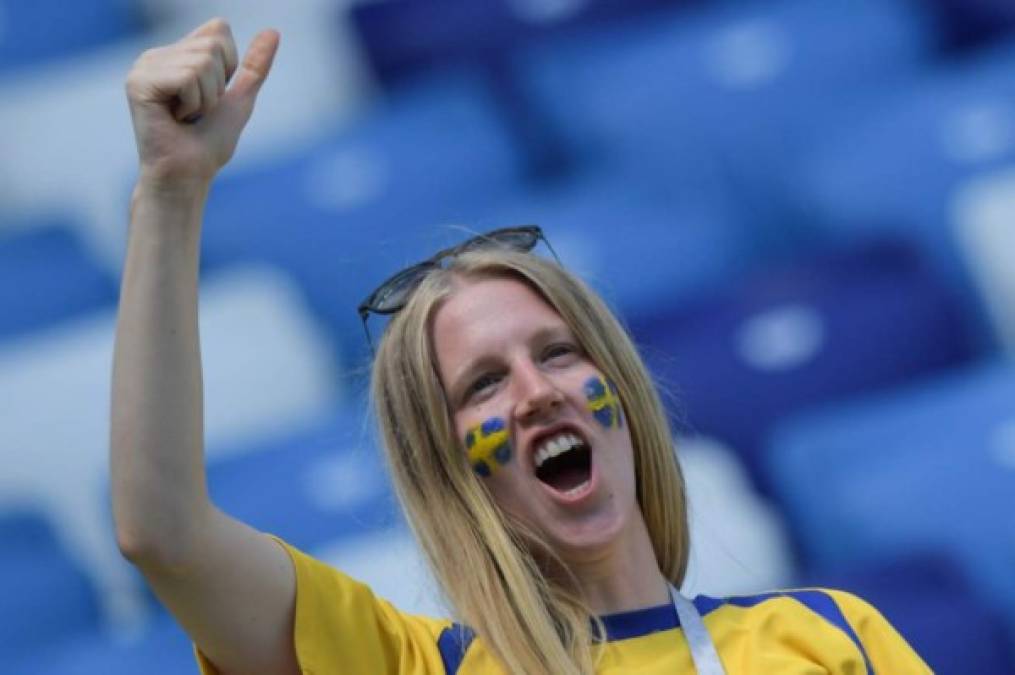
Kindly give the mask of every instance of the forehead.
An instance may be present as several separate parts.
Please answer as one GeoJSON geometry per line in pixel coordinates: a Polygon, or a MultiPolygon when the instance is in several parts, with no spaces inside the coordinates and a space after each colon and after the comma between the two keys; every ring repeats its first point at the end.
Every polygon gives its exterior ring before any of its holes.
{"type": "Polygon", "coordinates": [[[472,356],[475,349],[496,349],[499,345],[506,347],[512,342],[551,329],[567,330],[567,326],[556,311],[537,293],[523,281],[507,277],[460,280],[451,294],[443,301],[434,314],[432,326],[434,349],[440,362],[448,359],[465,360],[472,356]]]}

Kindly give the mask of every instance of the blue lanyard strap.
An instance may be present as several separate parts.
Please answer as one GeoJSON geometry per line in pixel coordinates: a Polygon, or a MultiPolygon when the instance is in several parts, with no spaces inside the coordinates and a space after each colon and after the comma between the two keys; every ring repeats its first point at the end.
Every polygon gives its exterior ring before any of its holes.
{"type": "Polygon", "coordinates": [[[700,614],[692,602],[681,594],[671,584],[670,593],[682,628],[689,645],[693,662],[698,675],[725,675],[725,671],[719,658],[713,642],[704,624],[700,614]]]}

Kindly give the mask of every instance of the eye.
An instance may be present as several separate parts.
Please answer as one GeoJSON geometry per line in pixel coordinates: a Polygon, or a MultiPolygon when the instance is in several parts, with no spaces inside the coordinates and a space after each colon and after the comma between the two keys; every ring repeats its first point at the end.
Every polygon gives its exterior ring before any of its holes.
{"type": "Polygon", "coordinates": [[[563,361],[574,355],[578,352],[578,348],[574,345],[569,343],[555,343],[546,348],[543,354],[544,361],[563,361]]]}
{"type": "Polygon", "coordinates": [[[499,380],[499,376],[493,373],[484,373],[470,384],[465,393],[466,400],[483,393],[495,385],[499,380]]]}

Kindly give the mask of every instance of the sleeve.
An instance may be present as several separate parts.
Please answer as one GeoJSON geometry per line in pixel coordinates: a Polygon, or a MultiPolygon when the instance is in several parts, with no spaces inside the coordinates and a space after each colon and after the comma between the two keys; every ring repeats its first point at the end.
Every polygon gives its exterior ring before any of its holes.
{"type": "Polygon", "coordinates": [[[873,673],[888,673],[904,675],[921,675],[934,673],[929,667],[887,620],[873,606],[856,596],[843,591],[827,590],[829,594],[841,610],[848,624],[852,628],[869,663],[873,673]]]}
{"type": "MultiPolygon", "coordinates": [[[[367,586],[277,539],[289,554],[296,570],[296,605],[293,640],[300,670],[304,675],[328,675],[334,673],[354,675],[426,675],[445,672],[437,644],[440,633],[450,622],[402,613],[386,601],[376,597],[367,586]]],[[[218,675],[218,671],[199,650],[195,649],[201,675],[218,675]]]]}

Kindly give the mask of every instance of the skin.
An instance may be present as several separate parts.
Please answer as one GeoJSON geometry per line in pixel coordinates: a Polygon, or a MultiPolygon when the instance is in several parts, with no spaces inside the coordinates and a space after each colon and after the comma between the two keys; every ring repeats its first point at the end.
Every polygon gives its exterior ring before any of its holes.
{"type": "Polygon", "coordinates": [[[585,392],[586,382],[603,374],[580,349],[577,341],[559,315],[524,283],[506,278],[459,279],[456,291],[435,311],[432,328],[438,371],[450,403],[457,432],[462,439],[471,428],[494,416],[505,419],[516,457],[484,480],[494,500],[502,509],[537,531],[576,574],[590,608],[601,615],[667,603],[667,584],[658,567],[637,499],[632,442],[626,425],[605,426],[596,419],[585,392]],[[555,498],[550,488],[535,477],[533,440],[562,424],[578,430],[589,444],[597,476],[591,493],[574,503],[555,498]]]}
{"type": "Polygon", "coordinates": [[[199,647],[223,673],[298,673],[292,636],[296,576],[290,559],[276,542],[218,510],[208,497],[204,472],[201,363],[197,325],[198,260],[204,204],[214,175],[231,158],[279,47],[279,33],[267,29],[256,35],[241,59],[227,22],[214,18],[173,44],[145,51],[127,75],[126,90],[139,157],[139,176],[132,198],[128,244],[121,289],[113,367],[110,452],[112,506],[118,543],[122,554],[141,571],[154,591],[199,647]]]}

